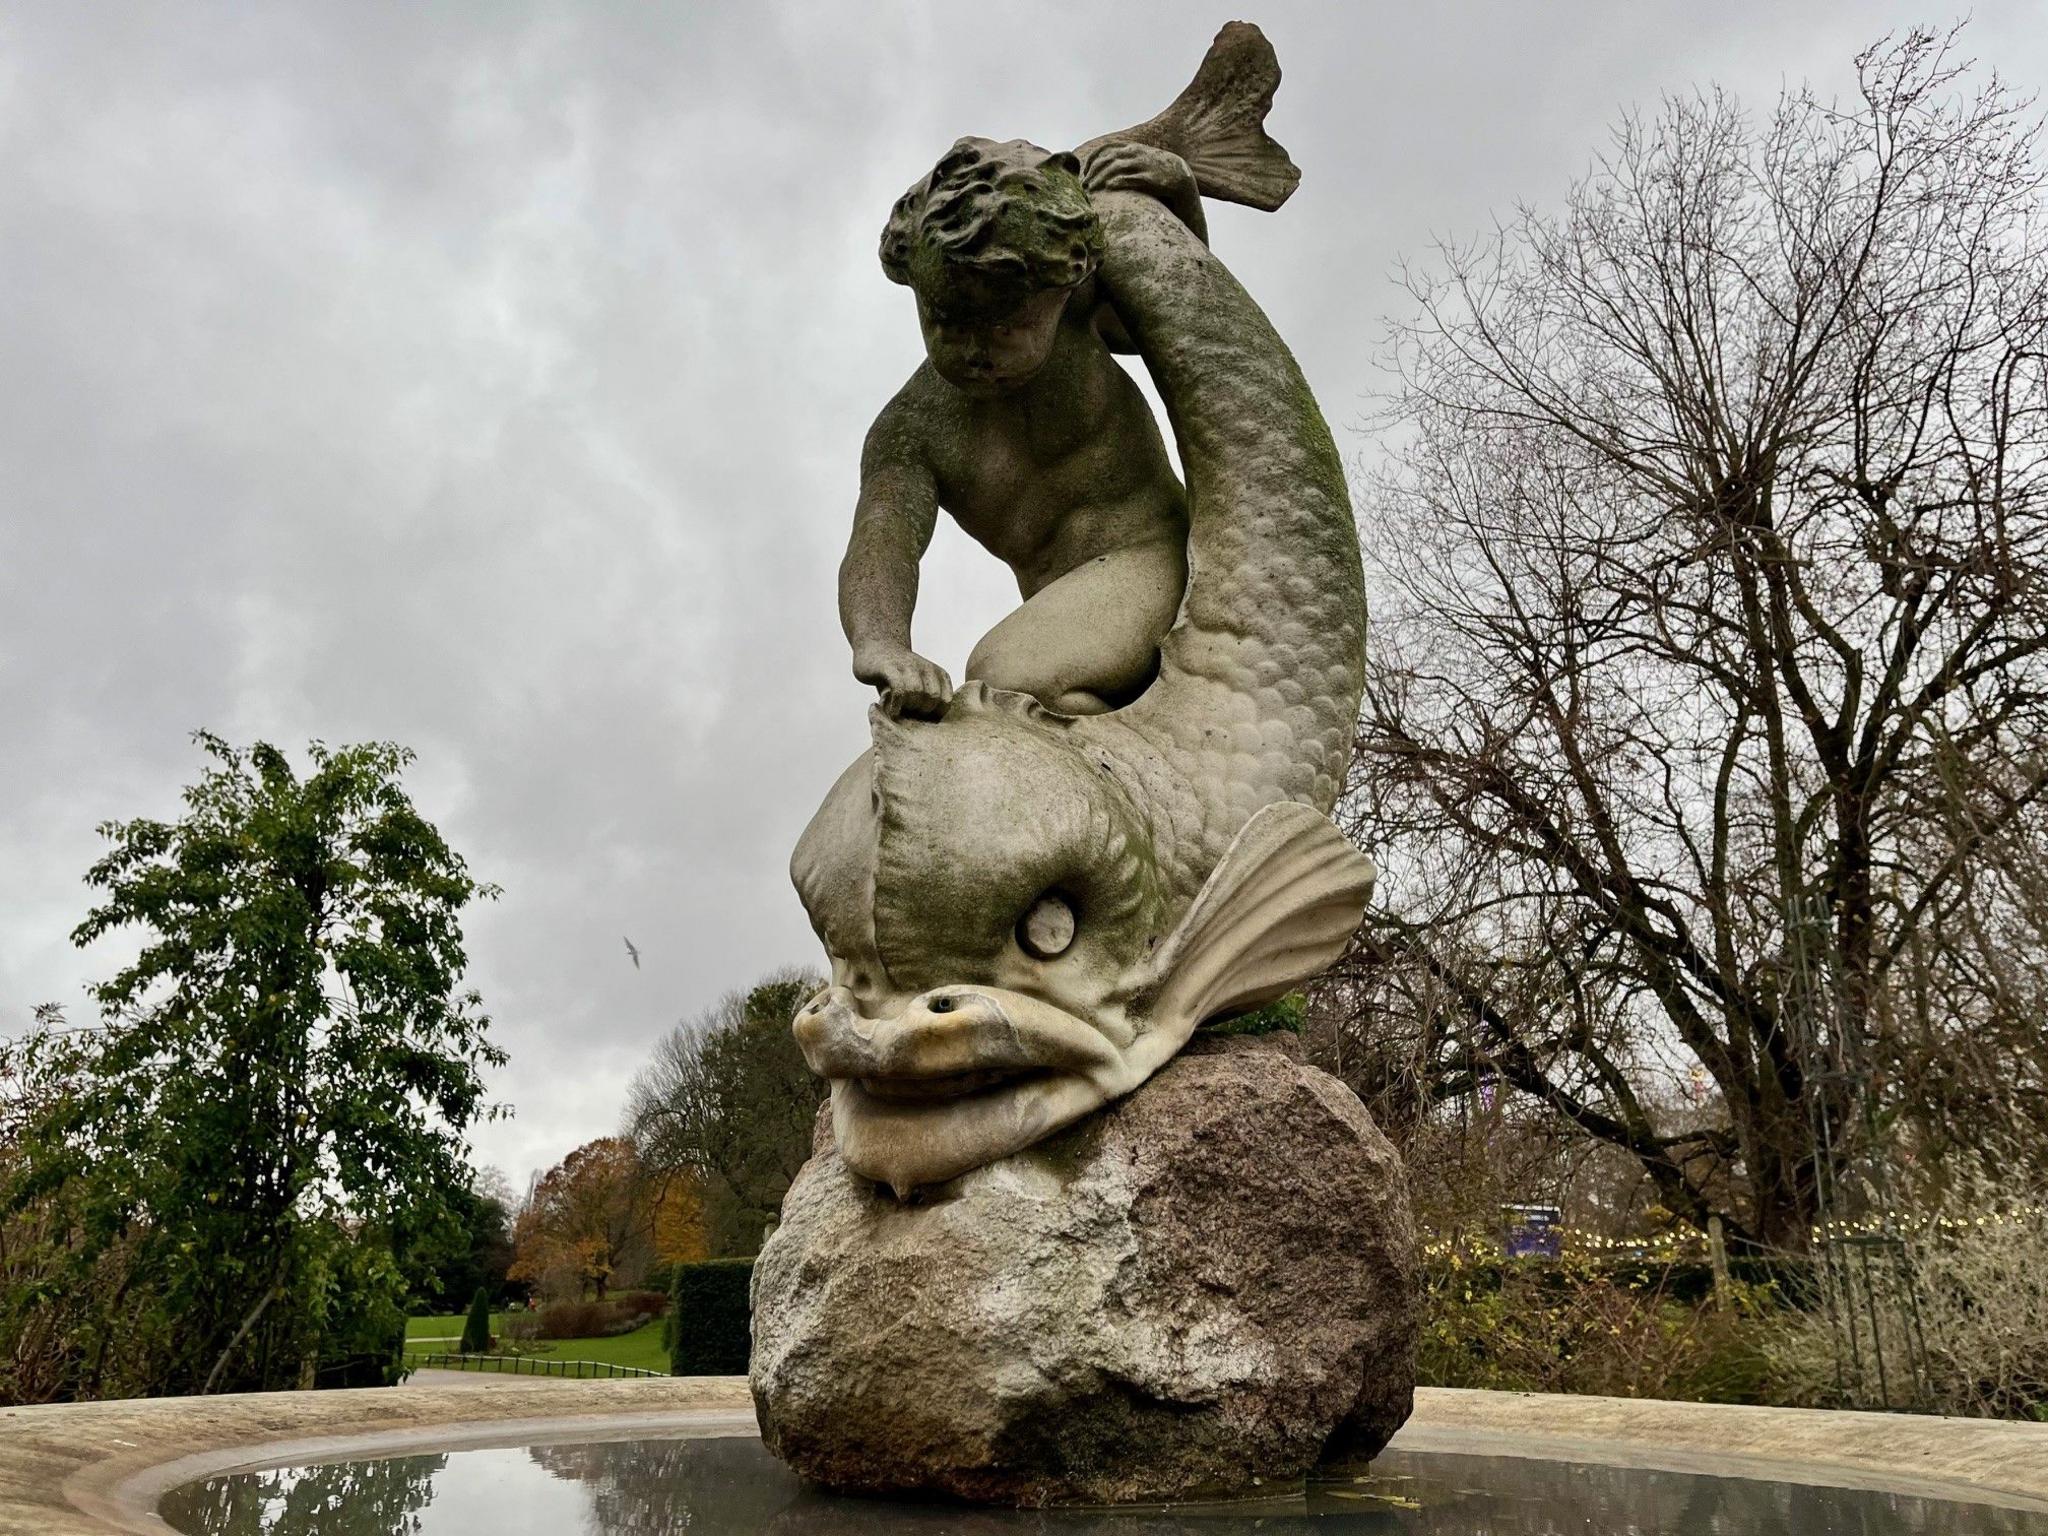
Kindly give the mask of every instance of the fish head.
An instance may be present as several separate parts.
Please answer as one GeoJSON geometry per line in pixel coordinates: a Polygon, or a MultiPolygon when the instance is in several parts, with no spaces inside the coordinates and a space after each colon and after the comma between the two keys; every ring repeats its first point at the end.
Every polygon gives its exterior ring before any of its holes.
{"type": "Polygon", "coordinates": [[[843,775],[798,845],[792,872],[832,963],[832,984],[800,1009],[793,1025],[809,1066],[832,1083],[835,1129],[842,1154],[856,1171],[907,1191],[1028,1145],[1122,1091],[1142,1020],[1132,1014],[1134,964],[1163,938],[1169,914],[1147,821],[1110,764],[1032,700],[969,682],[936,723],[872,716],[873,749],[843,775]]]}
{"type": "MultiPolygon", "coordinates": [[[[1292,953],[1276,968],[1248,952],[1246,938],[1272,928],[1272,882],[1288,875],[1261,854],[1258,914],[1212,896],[1215,875],[1188,909],[1177,913],[1144,810],[1113,759],[1081,724],[1047,713],[1033,699],[968,683],[935,723],[873,717],[874,747],[839,779],[797,847],[791,873],[831,960],[831,983],[799,1008],[792,1026],[809,1067],[831,1083],[835,1141],[853,1171],[906,1193],[1026,1148],[1140,1084],[1178,1051],[1205,1016],[1275,997],[1300,976],[1292,953]]],[[[1319,813],[1293,805],[1356,858],[1319,813]]],[[[1338,948],[1356,925],[1362,894],[1334,939],[1338,948]]]]}

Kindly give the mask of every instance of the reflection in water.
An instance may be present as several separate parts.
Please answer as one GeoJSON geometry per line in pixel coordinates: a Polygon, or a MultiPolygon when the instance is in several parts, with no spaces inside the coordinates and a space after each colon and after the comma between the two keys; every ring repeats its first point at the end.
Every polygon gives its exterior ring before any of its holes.
{"type": "Polygon", "coordinates": [[[207,1536],[616,1536],[653,1532],[733,1533],[737,1536],[1227,1536],[1255,1531],[1264,1536],[1578,1536],[1639,1532],[1668,1536],[2048,1536],[2048,1516],[1881,1494],[1552,1462],[1474,1456],[1386,1454],[1368,1479],[1316,1486],[1287,1505],[1225,1511],[1016,1512],[839,1498],[803,1486],[750,1436],[556,1445],[368,1461],[214,1478],[173,1492],[160,1510],[175,1530],[207,1536]]]}
{"type": "Polygon", "coordinates": [[[586,1530],[594,1536],[650,1532],[753,1532],[770,1530],[776,1515],[801,1493],[801,1483],[749,1435],[715,1439],[611,1442],[533,1447],[525,1454],[558,1479],[582,1484],[589,1508],[586,1530]]]}
{"type": "Polygon", "coordinates": [[[331,1532],[374,1532],[416,1536],[424,1530],[421,1515],[436,1498],[436,1480],[448,1461],[446,1454],[343,1463],[221,1478],[174,1493],[163,1505],[164,1516],[180,1530],[210,1536],[322,1536],[331,1532]]]}

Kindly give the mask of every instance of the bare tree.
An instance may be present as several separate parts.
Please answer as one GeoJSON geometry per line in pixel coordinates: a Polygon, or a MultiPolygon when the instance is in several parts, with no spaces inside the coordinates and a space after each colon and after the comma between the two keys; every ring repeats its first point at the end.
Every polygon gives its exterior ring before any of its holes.
{"type": "Polygon", "coordinates": [[[1378,598],[1376,641],[1347,814],[1387,869],[1387,893],[1336,986],[1355,1001],[1347,1076],[1412,1114],[1483,1079],[1501,1081],[1638,1161],[1670,1211],[1774,1245],[1802,1246],[1815,1215],[1871,1196],[1829,1179],[2017,1124],[2043,1128],[2042,968],[2048,961],[2048,748],[2048,243],[2032,106],[1957,56],[1957,35],[1914,31],[1858,58],[1859,96],[1845,106],[1793,90],[1757,120],[1719,91],[1667,102],[1655,117],[1629,117],[1556,219],[1527,210],[1409,280],[1420,315],[1395,338],[1402,379],[1382,422],[1390,446],[1360,511],[1378,598]],[[1713,1112],[1673,1116],[1703,1086],[1713,1112]]]}
{"type": "Polygon", "coordinates": [[[764,978],[749,990],[731,992],[700,1017],[680,1024],[657,1045],[652,1061],[633,1081],[626,1110],[629,1131],[652,1178],[693,1178],[704,1193],[707,1234],[714,1256],[753,1253],[767,1223],[778,1214],[783,1196],[810,1155],[815,1122],[826,1088],[806,1067],[790,1026],[797,1008],[823,985],[823,978],[802,968],[784,968],[764,978]]]}

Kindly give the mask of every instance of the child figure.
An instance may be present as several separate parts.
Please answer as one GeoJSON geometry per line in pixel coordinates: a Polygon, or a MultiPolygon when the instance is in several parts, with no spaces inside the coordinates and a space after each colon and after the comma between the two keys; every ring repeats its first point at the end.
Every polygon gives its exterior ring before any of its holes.
{"type": "Polygon", "coordinates": [[[964,138],[897,204],[881,240],[885,272],[914,291],[928,356],[875,422],[863,448],[860,496],[839,582],[840,612],[858,678],[877,687],[888,713],[936,717],[953,693],[948,674],[909,646],[920,564],[941,508],[1014,572],[1024,601],[974,646],[965,676],[1033,696],[1061,714],[1104,713],[1136,698],[1155,673],[1159,642],[1174,621],[1187,580],[1187,505],[1149,405],[1110,347],[1130,348],[1095,276],[1102,246],[1089,190],[1141,190],[1161,198],[1200,234],[1204,228],[1194,173],[1177,154],[1118,138],[1091,147],[1085,169],[1075,154],[964,138]]]}

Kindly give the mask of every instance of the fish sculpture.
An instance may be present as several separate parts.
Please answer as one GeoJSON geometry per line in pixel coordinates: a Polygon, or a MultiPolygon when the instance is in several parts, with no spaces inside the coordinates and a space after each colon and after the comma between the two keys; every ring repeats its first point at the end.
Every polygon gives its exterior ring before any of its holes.
{"type": "MultiPolygon", "coordinates": [[[[1101,277],[1120,341],[1135,349],[1164,400],[1186,478],[1188,584],[1148,685],[1120,708],[1069,716],[1026,694],[966,682],[933,720],[871,710],[872,745],[835,783],[794,851],[791,876],[830,959],[830,984],[798,1010],[793,1027],[809,1066],[830,1082],[833,1135],[846,1166],[903,1197],[1024,1149],[1146,1082],[1204,1025],[1273,1001],[1334,961],[1360,922],[1376,871],[1329,821],[1347,764],[1362,689],[1366,616],[1358,545],[1341,460],[1299,367],[1263,313],[1206,244],[1196,221],[1142,190],[1093,190],[1101,277]]],[[[1234,22],[1219,35],[1193,85],[1158,119],[1083,147],[1076,159],[1121,142],[1146,145],[1184,160],[1201,193],[1271,210],[1287,198],[1300,174],[1262,129],[1279,71],[1258,29],[1234,22]]]]}

